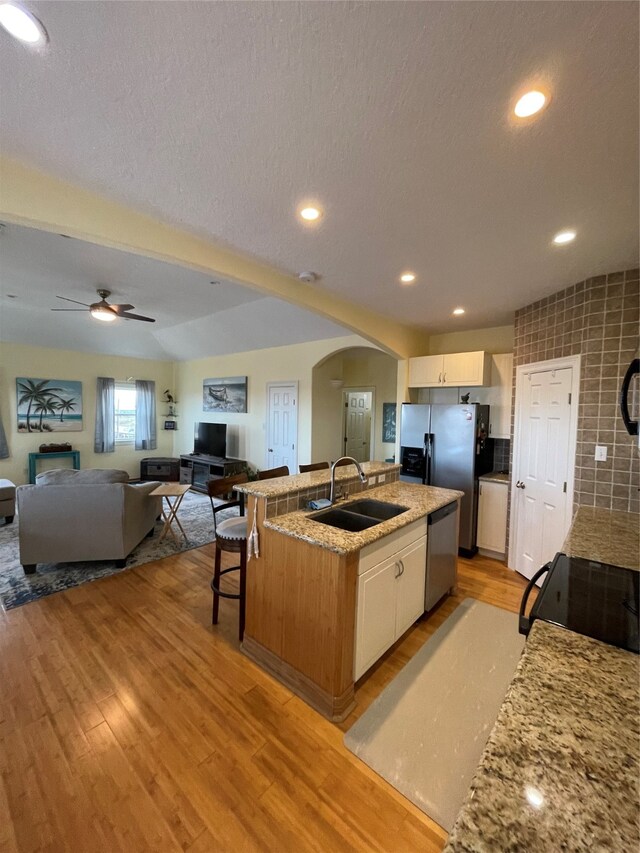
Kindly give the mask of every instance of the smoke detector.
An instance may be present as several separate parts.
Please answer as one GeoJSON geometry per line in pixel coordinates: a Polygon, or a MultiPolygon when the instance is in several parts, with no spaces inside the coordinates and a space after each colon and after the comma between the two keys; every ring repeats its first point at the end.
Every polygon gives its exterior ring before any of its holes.
{"type": "Polygon", "coordinates": [[[313,283],[319,280],[319,275],[311,271],[303,271],[298,275],[298,279],[306,283],[313,283]]]}

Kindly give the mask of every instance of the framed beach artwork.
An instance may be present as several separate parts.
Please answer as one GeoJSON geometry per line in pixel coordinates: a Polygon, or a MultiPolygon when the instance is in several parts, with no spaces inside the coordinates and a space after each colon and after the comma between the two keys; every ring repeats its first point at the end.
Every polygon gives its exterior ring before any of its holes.
{"type": "Polygon", "coordinates": [[[209,412],[217,411],[247,413],[247,376],[216,378],[203,379],[203,412],[209,412]]]}
{"type": "Polygon", "coordinates": [[[382,434],[382,442],[387,443],[395,442],[396,438],[396,403],[383,403],[382,434]]]}
{"type": "Polygon", "coordinates": [[[18,377],[16,381],[18,433],[47,433],[73,431],[81,431],[83,427],[82,420],[82,383],[77,381],[18,377]]]}

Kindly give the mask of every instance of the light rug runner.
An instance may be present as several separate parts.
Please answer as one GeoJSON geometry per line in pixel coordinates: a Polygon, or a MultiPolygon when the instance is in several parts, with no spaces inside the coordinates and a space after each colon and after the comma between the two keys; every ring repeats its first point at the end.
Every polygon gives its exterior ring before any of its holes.
{"type": "Polygon", "coordinates": [[[345,745],[368,765],[446,830],[450,831],[464,799],[513,675],[524,645],[524,637],[518,634],[518,615],[466,598],[344,736],[345,745]]]}
{"type": "MultiPolygon", "coordinates": [[[[214,541],[213,520],[210,502],[208,496],[192,492],[187,492],[180,507],[178,516],[188,538],[186,543],[180,536],[177,544],[170,535],[160,542],[159,537],[163,521],[156,522],[154,537],[144,539],[131,553],[124,568],[117,568],[114,561],[100,561],[65,563],[38,564],[37,571],[34,575],[25,576],[19,558],[19,545],[18,540],[19,516],[9,525],[0,525],[0,602],[5,611],[47,595],[104,577],[214,541]]],[[[219,512],[218,520],[238,513],[236,508],[219,512]]],[[[73,536],[73,519],[69,520],[69,535],[73,536]]]]}

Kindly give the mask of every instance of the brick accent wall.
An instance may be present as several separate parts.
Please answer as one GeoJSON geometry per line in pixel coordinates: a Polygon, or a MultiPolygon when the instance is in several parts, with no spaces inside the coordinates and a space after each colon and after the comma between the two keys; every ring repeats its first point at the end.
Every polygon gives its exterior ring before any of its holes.
{"type": "Polygon", "coordinates": [[[634,269],[589,279],[518,310],[515,316],[514,368],[520,365],[577,354],[581,354],[581,369],[574,501],[575,505],[597,506],[615,510],[639,513],[640,457],[636,441],[626,432],[619,413],[619,392],[624,374],[631,360],[638,355],[640,314],[639,271],[634,269]],[[608,457],[607,462],[595,462],[595,444],[607,445],[608,457]]]}

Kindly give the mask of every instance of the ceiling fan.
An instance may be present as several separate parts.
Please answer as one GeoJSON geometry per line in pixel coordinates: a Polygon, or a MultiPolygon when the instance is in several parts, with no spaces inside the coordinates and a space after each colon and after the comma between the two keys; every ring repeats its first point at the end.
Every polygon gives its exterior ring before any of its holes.
{"type": "Polygon", "coordinates": [[[83,309],[50,309],[53,311],[83,311],[88,309],[92,317],[101,321],[110,322],[119,317],[126,319],[143,321],[152,323],[156,320],[142,315],[130,313],[130,309],[136,307],[130,304],[110,304],[106,301],[111,292],[105,289],[98,289],[97,293],[101,297],[101,301],[91,304],[84,303],[58,295],[57,298],[77,304],[84,305],[83,309]]]}

